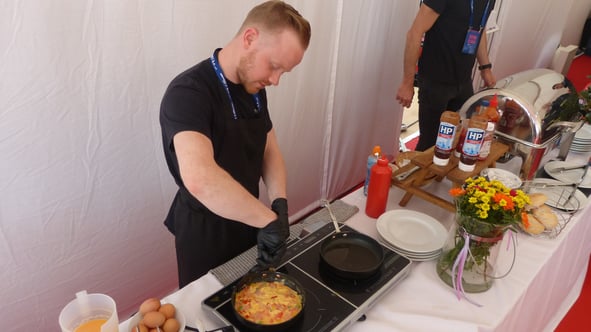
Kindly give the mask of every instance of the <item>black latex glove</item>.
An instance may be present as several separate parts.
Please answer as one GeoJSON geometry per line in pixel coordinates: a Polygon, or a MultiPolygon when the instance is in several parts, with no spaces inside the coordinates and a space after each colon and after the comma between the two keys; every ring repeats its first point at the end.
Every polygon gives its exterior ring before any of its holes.
{"type": "Polygon", "coordinates": [[[260,269],[267,269],[271,267],[277,267],[286,250],[287,245],[286,242],[289,236],[288,207],[286,198],[277,198],[272,203],[272,209],[277,215],[277,219],[273,221],[263,228],[259,230],[257,238],[257,247],[258,251],[257,266],[260,269]]]}

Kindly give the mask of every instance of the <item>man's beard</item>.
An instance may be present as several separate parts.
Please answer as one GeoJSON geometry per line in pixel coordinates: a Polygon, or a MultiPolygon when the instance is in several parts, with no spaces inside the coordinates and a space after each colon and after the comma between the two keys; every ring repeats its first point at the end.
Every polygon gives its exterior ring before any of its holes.
{"type": "Polygon", "coordinates": [[[251,94],[257,93],[261,89],[259,81],[251,81],[249,75],[249,74],[254,67],[256,53],[252,52],[247,55],[241,58],[239,64],[237,71],[237,75],[239,80],[239,83],[242,84],[246,91],[251,94]]]}

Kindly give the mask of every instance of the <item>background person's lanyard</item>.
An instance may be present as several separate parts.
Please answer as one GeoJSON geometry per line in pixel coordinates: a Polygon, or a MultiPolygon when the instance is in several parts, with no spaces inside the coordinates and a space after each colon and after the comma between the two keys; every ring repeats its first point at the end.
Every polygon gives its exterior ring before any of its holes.
{"type": "MultiPolygon", "coordinates": [[[[490,2],[490,0],[488,0],[480,23],[479,31],[482,31],[485,25],[490,2]]],[[[471,0],[470,4],[470,8],[471,12],[470,13],[469,26],[471,30],[473,28],[474,8],[474,0],[471,0]]]]}
{"type": "MultiPolygon", "coordinates": [[[[220,82],[221,82],[225,89],[231,105],[232,107],[233,118],[237,121],[238,117],[235,106],[229,88],[222,70],[217,59],[217,57],[214,50],[214,54],[209,58],[213,66],[217,76],[220,82]]],[[[260,112],[261,108],[260,100],[258,93],[254,93],[256,94],[252,94],[254,100],[256,104],[256,113],[260,112]]]]}
{"type": "Polygon", "coordinates": [[[490,2],[490,0],[488,0],[483,14],[482,16],[480,25],[478,29],[474,29],[474,0],[470,0],[470,11],[469,26],[462,48],[462,53],[465,54],[473,55],[477,53],[477,47],[478,47],[482,32],[485,25],[490,2]]]}

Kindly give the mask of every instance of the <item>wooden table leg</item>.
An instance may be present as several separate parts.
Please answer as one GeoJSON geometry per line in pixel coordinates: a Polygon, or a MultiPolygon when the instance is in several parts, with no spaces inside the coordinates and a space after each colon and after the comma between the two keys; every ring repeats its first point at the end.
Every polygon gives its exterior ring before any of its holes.
{"type": "Polygon", "coordinates": [[[403,197],[399,202],[399,205],[402,206],[406,206],[410,200],[413,196],[413,194],[407,191],[403,197]]]}

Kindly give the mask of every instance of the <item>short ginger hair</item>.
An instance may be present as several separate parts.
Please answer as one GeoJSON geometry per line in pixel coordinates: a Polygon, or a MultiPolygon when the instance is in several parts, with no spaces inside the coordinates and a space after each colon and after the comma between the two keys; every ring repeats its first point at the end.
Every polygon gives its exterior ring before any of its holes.
{"type": "Polygon", "coordinates": [[[277,32],[286,29],[291,29],[298,35],[300,43],[304,49],[308,48],[311,36],[311,27],[308,21],[302,17],[300,13],[290,5],[281,0],[271,0],[258,5],[251,9],[247,15],[240,29],[240,32],[250,26],[257,26],[270,32],[277,32]]]}

